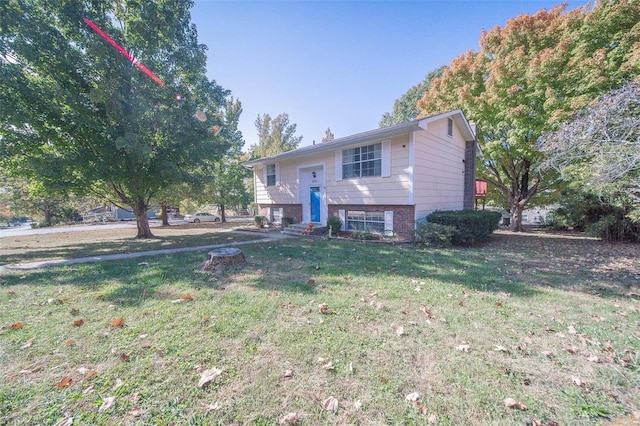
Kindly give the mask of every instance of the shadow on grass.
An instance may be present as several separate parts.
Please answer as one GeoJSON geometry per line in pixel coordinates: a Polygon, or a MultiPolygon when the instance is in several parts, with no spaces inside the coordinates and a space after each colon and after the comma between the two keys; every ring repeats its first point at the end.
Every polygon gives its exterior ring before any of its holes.
{"type": "Polygon", "coordinates": [[[148,298],[179,298],[180,294],[158,292],[158,287],[210,288],[222,290],[237,283],[266,290],[299,293],[315,293],[312,280],[320,276],[328,287],[350,285],[347,277],[386,279],[431,280],[444,284],[450,283],[481,291],[503,292],[522,297],[534,297],[545,287],[599,294],[604,297],[625,297],[638,283],[638,245],[608,245],[598,241],[518,234],[497,234],[485,245],[472,248],[418,249],[411,245],[392,245],[342,241],[328,241],[318,238],[289,239],[243,246],[247,263],[239,268],[233,268],[216,277],[211,273],[202,272],[198,269],[207,252],[192,252],[53,268],[26,272],[14,272],[0,276],[0,285],[7,286],[24,284],[45,285],[75,285],[88,288],[105,287],[104,299],[135,305],[148,298]],[[617,263],[619,268],[613,271],[610,266],[617,263]]]}
{"type": "MultiPolygon", "coordinates": [[[[0,256],[0,265],[59,259],[68,259],[101,256],[112,254],[128,253],[157,250],[231,243],[236,242],[260,239],[260,235],[253,236],[228,232],[212,232],[195,235],[187,235],[156,237],[149,239],[126,238],[113,241],[105,241],[59,246],[34,250],[23,246],[24,252],[0,256]]],[[[16,247],[19,251],[22,247],[16,247]]]]}

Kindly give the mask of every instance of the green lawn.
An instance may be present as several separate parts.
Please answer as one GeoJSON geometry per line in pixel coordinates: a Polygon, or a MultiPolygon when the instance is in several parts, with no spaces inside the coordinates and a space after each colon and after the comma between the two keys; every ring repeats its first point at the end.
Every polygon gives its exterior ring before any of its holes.
{"type": "Polygon", "coordinates": [[[247,264],[218,276],[198,269],[207,251],[24,272],[7,272],[0,275],[0,417],[8,424],[52,424],[73,416],[73,424],[241,424],[274,425],[293,412],[299,425],[334,424],[494,424],[599,424],[640,412],[640,301],[640,246],[608,245],[593,240],[505,234],[496,235],[488,245],[469,249],[417,249],[411,246],[312,239],[293,239],[243,246],[247,264]],[[202,372],[216,367],[223,371],[207,385],[199,387],[202,372]],[[326,411],[330,396],[338,401],[337,411],[326,411]],[[414,392],[420,396],[418,402],[405,399],[414,392]],[[516,406],[506,406],[509,397],[516,406]]]}

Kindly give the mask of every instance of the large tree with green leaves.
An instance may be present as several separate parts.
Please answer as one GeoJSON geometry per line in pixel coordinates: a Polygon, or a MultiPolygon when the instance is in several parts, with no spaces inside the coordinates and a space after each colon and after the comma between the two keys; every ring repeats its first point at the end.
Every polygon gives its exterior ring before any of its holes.
{"type": "Polygon", "coordinates": [[[296,149],[299,145],[303,137],[295,135],[297,125],[294,123],[290,123],[289,117],[287,113],[283,113],[272,119],[268,113],[257,117],[255,124],[258,133],[259,143],[250,147],[250,155],[252,159],[267,157],[291,150],[296,149]]]}
{"type": "Polygon", "coordinates": [[[10,174],[38,182],[49,191],[91,193],[131,209],[137,217],[138,237],[152,237],[146,213],[161,189],[173,183],[187,180],[196,165],[205,160],[221,157],[229,148],[222,139],[214,137],[211,126],[219,124],[219,111],[229,93],[205,76],[206,46],[198,43],[196,29],[190,22],[190,10],[194,1],[174,0],[159,0],[151,2],[113,0],[10,0],[0,5],[0,163],[10,174]],[[157,75],[164,85],[159,84],[138,68],[85,22],[82,17],[90,19],[116,42],[157,75]]]}
{"type": "Polygon", "coordinates": [[[482,32],[479,52],[470,51],[454,59],[441,77],[432,81],[432,85],[418,104],[422,116],[455,108],[462,108],[472,120],[477,122],[484,155],[478,174],[499,190],[504,204],[511,212],[511,230],[521,231],[522,212],[529,203],[541,202],[557,182],[557,174],[545,171],[540,167],[546,156],[537,148],[541,136],[571,117],[572,113],[640,71],[640,6],[636,0],[601,1],[592,6],[564,12],[565,6],[540,11],[533,15],[522,15],[508,21],[506,25],[482,32]]]}

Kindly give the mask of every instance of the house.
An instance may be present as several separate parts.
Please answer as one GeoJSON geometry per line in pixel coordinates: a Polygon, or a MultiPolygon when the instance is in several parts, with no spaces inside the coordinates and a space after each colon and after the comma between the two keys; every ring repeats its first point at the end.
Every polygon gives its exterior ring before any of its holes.
{"type": "Polygon", "coordinates": [[[259,208],[259,214],[266,216],[270,222],[279,222],[282,217],[290,217],[297,223],[312,223],[325,227],[328,217],[335,216],[342,220],[344,230],[364,230],[377,233],[390,233],[404,239],[411,239],[416,222],[436,210],[450,210],[473,209],[475,200],[475,157],[482,154],[473,128],[460,109],[429,117],[353,135],[247,162],[245,166],[254,169],[255,201],[259,208]]]}

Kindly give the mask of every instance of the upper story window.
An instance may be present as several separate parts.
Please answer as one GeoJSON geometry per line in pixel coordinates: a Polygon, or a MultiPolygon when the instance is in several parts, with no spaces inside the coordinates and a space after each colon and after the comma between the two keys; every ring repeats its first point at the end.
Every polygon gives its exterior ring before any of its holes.
{"type": "Polygon", "coordinates": [[[448,121],[447,134],[450,137],[454,136],[453,135],[453,120],[452,118],[448,118],[448,121]]]}
{"type": "Polygon", "coordinates": [[[364,146],[342,151],[342,177],[346,178],[376,176],[381,176],[382,172],[382,143],[376,143],[376,144],[364,146]]]}
{"type": "Polygon", "coordinates": [[[276,184],[276,166],[275,164],[271,164],[266,166],[267,183],[266,181],[267,186],[275,186],[276,184]]]}

